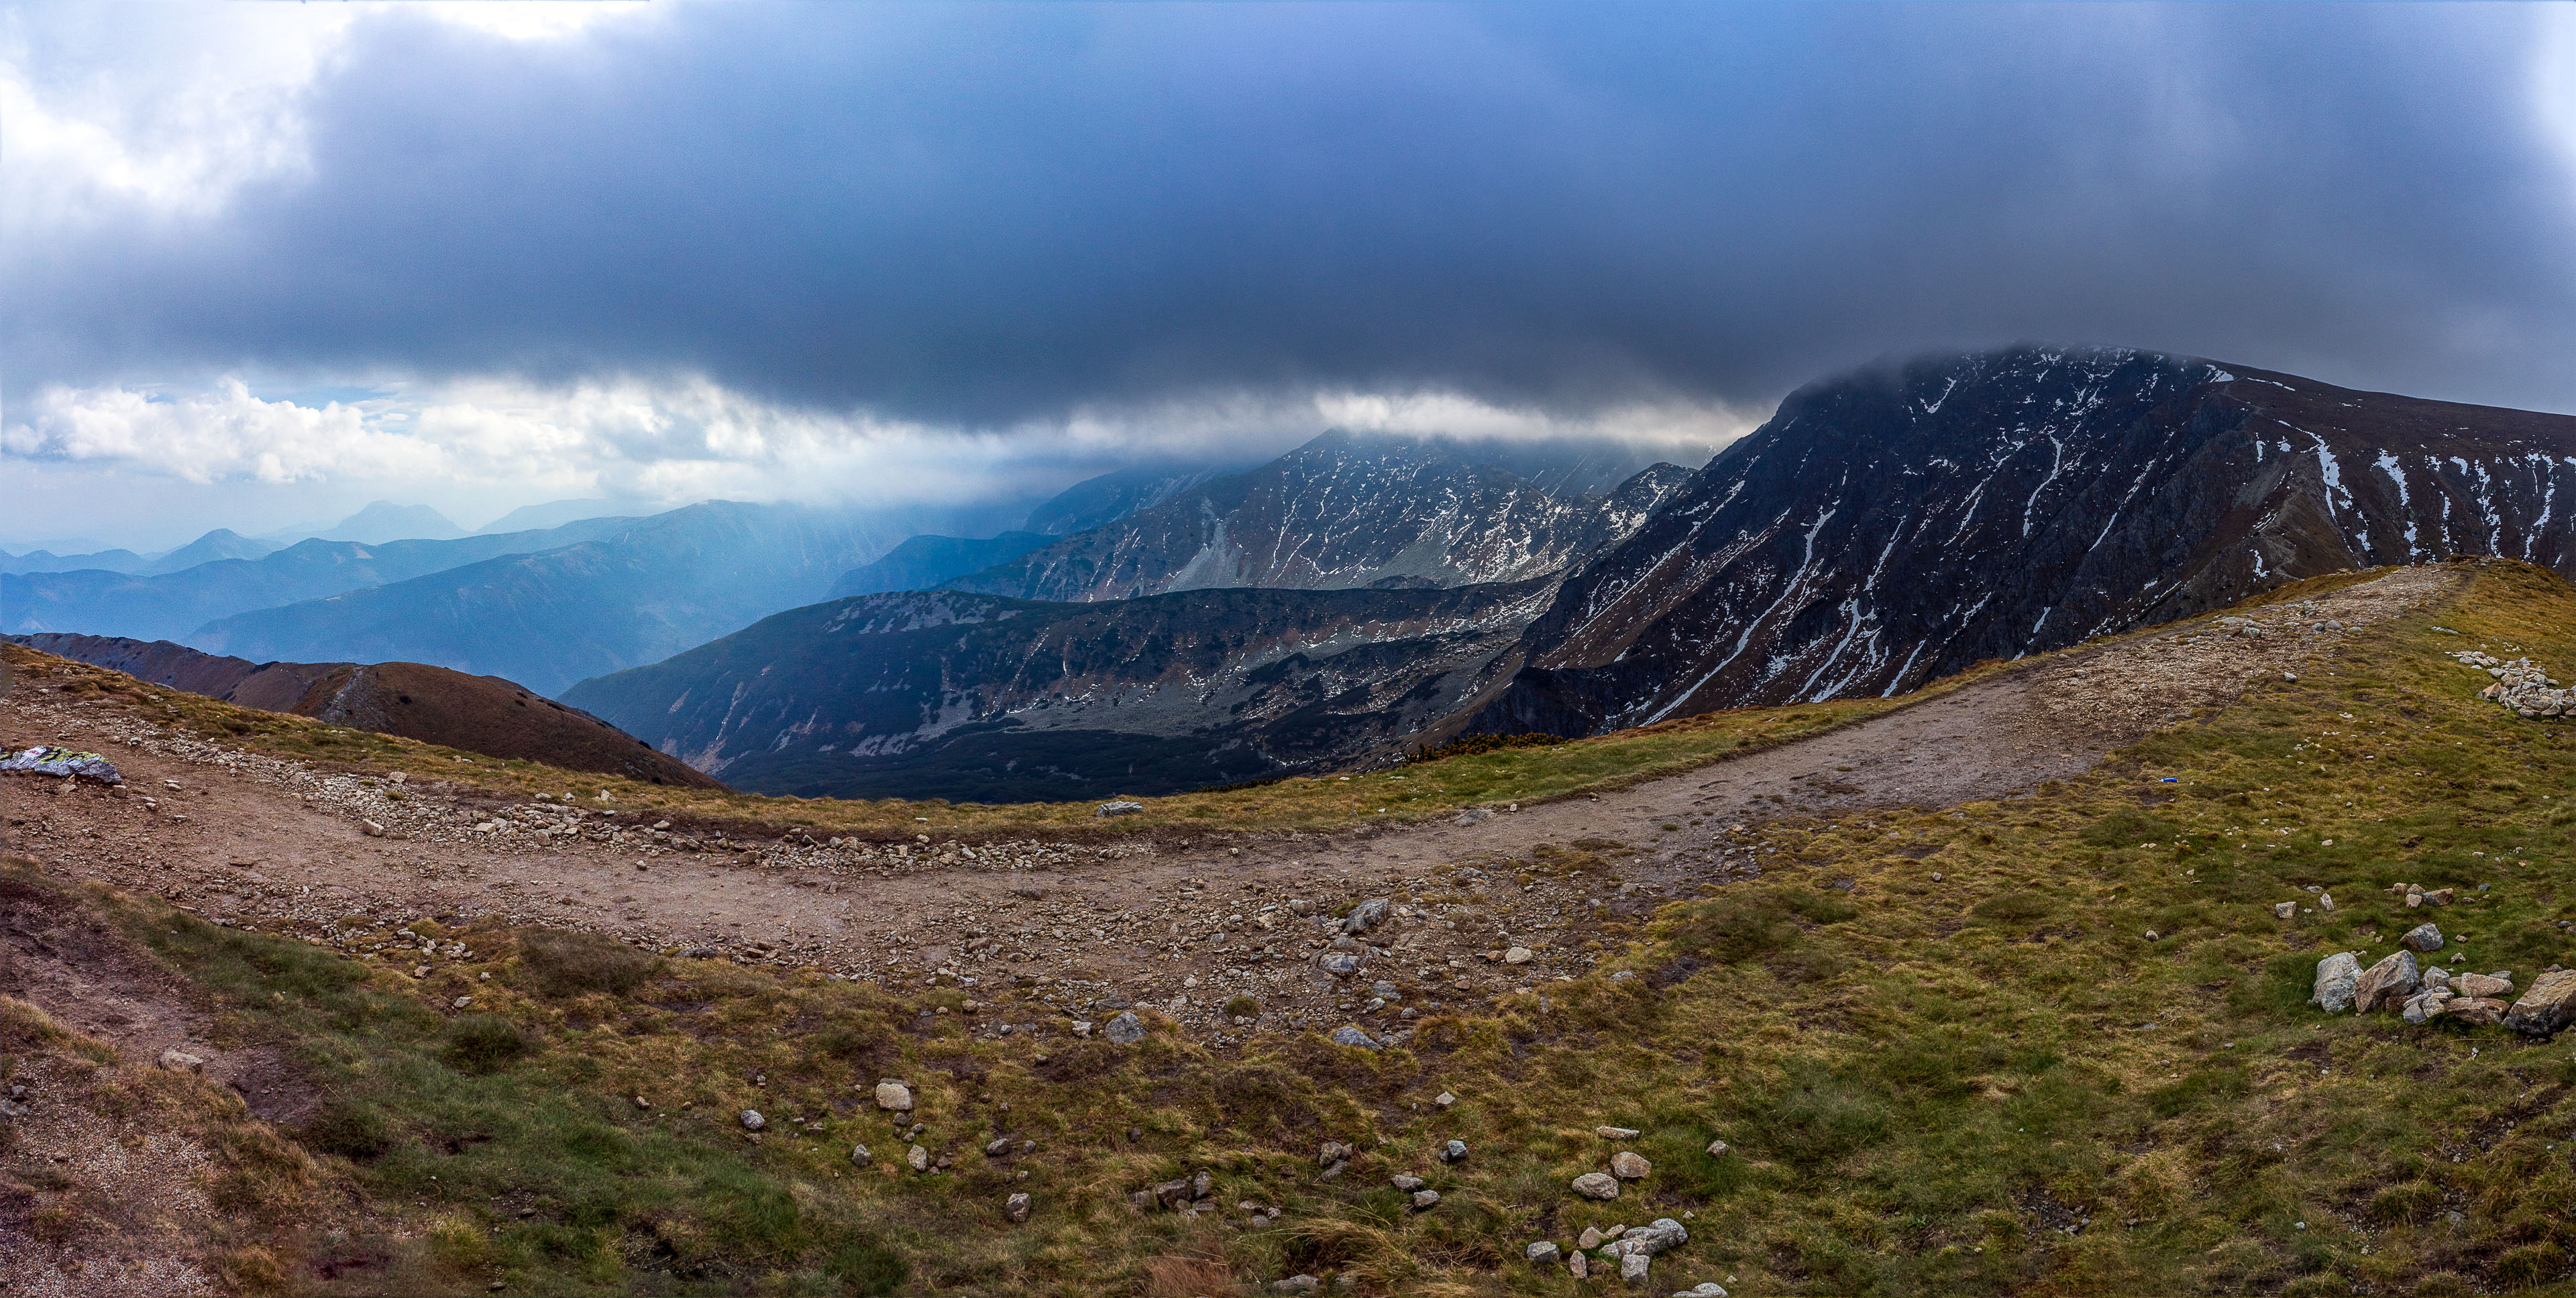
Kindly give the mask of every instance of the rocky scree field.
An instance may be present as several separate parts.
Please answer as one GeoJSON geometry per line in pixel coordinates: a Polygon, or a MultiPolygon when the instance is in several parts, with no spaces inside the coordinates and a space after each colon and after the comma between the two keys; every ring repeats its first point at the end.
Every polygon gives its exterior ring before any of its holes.
{"type": "MultiPolygon", "coordinates": [[[[223,1065],[140,1056],[45,977],[8,987],[0,1230],[48,1244],[7,1254],[19,1286],[161,1267],[171,1291],[793,1293],[1563,1293],[1609,1290],[1642,1252],[1647,1292],[2486,1292],[2567,1284],[2576,1129],[2568,1041],[2451,1014],[2333,1013],[2313,1002],[2320,963],[2347,952],[2368,968],[2431,918],[2445,970],[2509,974],[2521,995],[2576,958],[2576,727],[2479,698],[2497,678],[2452,656],[2576,663],[2576,593],[2543,569],[2505,562],[2462,568],[2457,594],[2319,649],[2315,661],[2157,726],[2086,773],[1964,806],[1793,808],[1739,827],[1763,870],[1600,926],[1582,971],[1420,1012],[1400,1046],[1343,1045],[1311,1028],[1212,1044],[1148,1005],[1111,1006],[1035,978],[976,988],[857,982],[489,921],[346,927],[321,943],[208,922],[147,897],[82,884],[60,861],[9,867],[16,957],[203,1021],[209,1051],[279,1061],[241,1090],[206,1083],[223,1065]],[[164,1174],[230,1197],[232,1212],[140,1214],[121,1152],[178,1149],[164,1174]]],[[[1536,890],[1571,871],[1620,869],[1617,845],[1552,844],[1470,869],[1536,890]]],[[[1324,899],[1344,920],[1433,897],[1380,888],[1324,899]]],[[[1108,824],[1172,822],[1161,800],[1108,824]]],[[[9,780],[11,814],[48,795],[9,780]]],[[[1322,813],[1286,788],[1282,821],[1322,813]]]]}

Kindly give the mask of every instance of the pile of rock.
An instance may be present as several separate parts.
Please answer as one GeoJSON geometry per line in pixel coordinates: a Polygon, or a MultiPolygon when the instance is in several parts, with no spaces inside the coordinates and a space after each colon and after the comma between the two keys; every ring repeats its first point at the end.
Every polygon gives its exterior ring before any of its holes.
{"type": "Polygon", "coordinates": [[[2391,884],[2390,893],[2403,895],[2407,906],[2411,908],[2426,906],[2442,907],[2451,905],[2456,899],[2456,890],[2452,888],[2425,889],[2419,883],[2391,884]]]}
{"type": "MultiPolygon", "coordinates": [[[[1630,1287],[1644,1287],[1653,1257],[1689,1242],[1689,1234],[1681,1222],[1671,1218],[1659,1218],[1647,1225],[1633,1228],[1620,1224],[1609,1228],[1587,1227],[1570,1252],[1563,1250],[1553,1241],[1535,1241],[1525,1246],[1525,1256],[1532,1265],[1553,1266],[1562,1260],[1575,1278],[1586,1278],[1595,1270],[1615,1270],[1630,1287]]],[[[1723,1298],[1724,1290],[1711,1285],[1702,1285],[1687,1294],[1711,1293],[1723,1298]]]]}
{"type": "Polygon", "coordinates": [[[2569,690],[2527,657],[2506,661],[2478,651],[2458,651],[2449,655],[2462,664],[2485,671],[2496,680],[2479,693],[2481,698],[2493,701],[2524,718],[2549,717],[2576,714],[2576,690],[2569,690]]]}
{"type": "Polygon", "coordinates": [[[2349,1008],[2364,1014],[2392,1010],[2413,1026],[2445,1017],[2483,1026],[2501,1025],[2531,1035],[2548,1037],[2576,1020],[2576,972],[2550,968],[2516,1001],[2512,971],[2460,972],[2418,965],[2417,955],[2440,949],[2444,939],[2430,922],[2402,937],[2403,948],[2365,969],[2359,964],[2359,953],[2335,953],[2318,962],[2310,1001],[2331,1014],[2349,1008]]]}
{"type": "Polygon", "coordinates": [[[39,744],[0,760],[0,773],[86,779],[113,786],[122,784],[122,777],[115,767],[99,754],[39,744]]]}

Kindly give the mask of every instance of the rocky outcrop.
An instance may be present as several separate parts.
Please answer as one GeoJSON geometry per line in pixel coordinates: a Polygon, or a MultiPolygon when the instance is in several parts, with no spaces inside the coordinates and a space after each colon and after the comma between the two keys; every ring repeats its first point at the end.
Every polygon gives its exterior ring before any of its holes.
{"type": "Polygon", "coordinates": [[[1984,659],[2014,657],[2207,611],[2288,580],[2346,568],[2486,553],[2576,572],[2576,418],[2350,391],[2292,376],[2139,351],[2031,348],[1937,358],[1825,381],[1793,393],[1764,427],[1727,449],[1642,526],[1571,577],[1517,646],[1512,679],[1473,716],[1472,731],[1587,734],[1720,708],[1902,691],[1984,659]]]}

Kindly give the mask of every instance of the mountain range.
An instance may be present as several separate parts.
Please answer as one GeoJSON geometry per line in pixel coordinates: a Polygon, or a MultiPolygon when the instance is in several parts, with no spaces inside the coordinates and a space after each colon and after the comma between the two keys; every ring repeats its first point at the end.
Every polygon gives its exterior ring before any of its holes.
{"type": "Polygon", "coordinates": [[[663,663],[580,685],[566,697],[749,789],[1001,799],[1160,789],[1382,758],[1408,745],[1468,732],[1581,735],[1732,706],[1902,691],[1987,658],[2018,656],[2207,610],[2288,580],[2358,566],[2497,552],[2576,572],[2576,419],[2345,390],[2288,375],[2129,350],[2026,347],[1871,368],[1802,388],[1767,423],[1695,472],[1651,470],[1610,496],[1569,503],[1494,470],[1336,434],[1259,469],[1195,486],[1152,508],[954,581],[927,604],[878,595],[797,610],[663,663]],[[1416,584],[1440,587],[1437,609],[1406,602],[1416,584]],[[1211,598],[1217,588],[1260,591],[1252,606],[1211,598]]]}
{"type": "MultiPolygon", "coordinates": [[[[1694,470],[1520,448],[1522,474],[1491,446],[1331,431],[1273,461],[1230,473],[1200,465],[1142,466],[1092,478],[986,532],[999,507],[867,511],[712,502],[645,518],[596,518],[526,532],[373,545],[320,540],[156,574],[96,570],[0,574],[0,629],[171,640],[244,661],[337,665],[412,660],[558,693],[670,755],[750,789],[995,800],[1159,791],[1381,759],[1408,746],[1473,732],[1583,735],[1721,708],[1902,691],[1968,666],[2198,613],[2284,581],[2345,568],[2493,552],[2576,573],[2576,418],[2356,391],[2246,366],[2121,349],[2025,347],[1878,365],[1802,387],[1763,426],[1694,470]]],[[[259,544],[219,532],[189,548],[203,554],[259,544]]]]}
{"type": "Polygon", "coordinates": [[[2511,555],[2576,577],[2576,418],[2353,391],[2290,375],[2127,350],[2025,347],[1875,369],[1800,389],[1767,424],[1720,455],[1655,518],[1571,577],[1517,646],[1511,678],[1464,729],[1580,735],[1723,707],[1903,691],[1986,658],[2014,657],[2202,612],[2283,581],[2349,568],[2476,554],[2511,555]]]}

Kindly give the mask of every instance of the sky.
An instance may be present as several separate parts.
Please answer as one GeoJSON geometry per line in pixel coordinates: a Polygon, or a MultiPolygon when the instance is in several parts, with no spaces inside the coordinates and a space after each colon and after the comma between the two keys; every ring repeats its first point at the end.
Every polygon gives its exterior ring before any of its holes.
{"type": "Polygon", "coordinates": [[[2413,395],[2576,412],[2576,5],[1506,5],[527,3],[83,4],[0,8],[0,542],[76,536],[142,548],[339,516],[376,497],[435,505],[470,528],[518,505],[559,498],[963,501],[1042,493],[1085,474],[1152,459],[1243,461],[1336,426],[1508,438],[1611,438],[1696,464],[1802,383],[1882,357],[2031,340],[2172,350],[2413,395]]]}

